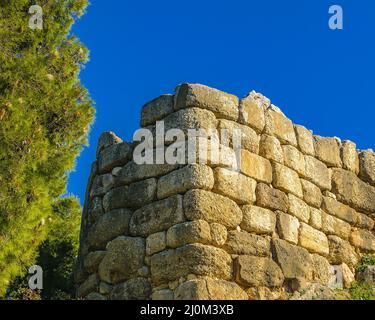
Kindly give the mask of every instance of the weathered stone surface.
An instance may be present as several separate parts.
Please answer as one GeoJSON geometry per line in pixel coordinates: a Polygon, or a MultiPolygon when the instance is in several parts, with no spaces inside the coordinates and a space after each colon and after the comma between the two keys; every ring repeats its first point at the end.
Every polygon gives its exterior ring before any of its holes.
{"type": "Polygon", "coordinates": [[[162,301],[174,300],[174,294],[172,290],[168,289],[161,289],[163,290],[158,290],[152,293],[151,300],[162,301]]]}
{"type": "Polygon", "coordinates": [[[99,293],[103,295],[109,295],[111,292],[113,288],[113,285],[108,284],[104,282],[100,282],[99,287],[99,293]]]}
{"type": "Polygon", "coordinates": [[[348,266],[344,263],[341,265],[343,280],[343,286],[346,290],[347,289],[351,288],[352,284],[355,280],[355,276],[348,266]]]}
{"type": "Polygon", "coordinates": [[[256,191],[257,205],[261,207],[267,208],[273,210],[279,210],[287,213],[289,206],[289,200],[287,195],[283,192],[279,190],[272,188],[265,184],[259,183],[257,186],[256,191]]]}
{"type": "Polygon", "coordinates": [[[315,155],[314,142],[313,136],[312,132],[304,127],[299,125],[294,126],[298,143],[299,148],[304,154],[313,156],[315,155]]]}
{"type": "Polygon", "coordinates": [[[304,155],[296,148],[292,146],[288,145],[283,145],[282,147],[284,159],[284,165],[296,171],[299,175],[300,176],[305,176],[305,172],[306,168],[305,159],[304,155]]]}
{"type": "Polygon", "coordinates": [[[309,224],[316,229],[317,229],[321,230],[322,226],[322,211],[319,209],[315,209],[317,208],[310,207],[310,219],[309,224]]]}
{"type": "Polygon", "coordinates": [[[84,262],[84,267],[87,272],[91,273],[95,273],[98,271],[98,267],[100,263],[103,259],[106,253],[105,251],[94,251],[96,252],[91,252],[85,257],[84,262]]]}
{"type": "Polygon", "coordinates": [[[342,167],[342,163],[340,155],[340,145],[336,138],[323,137],[319,136],[314,136],[315,150],[316,157],[330,167],[342,167]]]}
{"type": "Polygon", "coordinates": [[[222,118],[237,121],[239,113],[238,108],[239,104],[239,100],[236,96],[199,84],[182,84],[176,88],[175,110],[179,110],[179,109],[196,107],[210,110],[220,118],[222,118]]]}
{"type": "Polygon", "coordinates": [[[270,161],[264,158],[250,152],[246,150],[242,149],[241,154],[241,172],[246,175],[258,181],[268,183],[272,183],[272,167],[270,161]]]}
{"type": "Polygon", "coordinates": [[[95,272],[94,274],[90,275],[87,279],[77,290],[77,297],[79,298],[83,298],[85,297],[92,292],[95,292],[98,288],[99,284],[99,280],[100,281],[98,276],[95,272]]]}
{"type": "Polygon", "coordinates": [[[270,239],[266,237],[259,236],[242,231],[228,231],[228,238],[224,248],[227,252],[231,254],[242,255],[249,255],[260,256],[264,257],[269,256],[270,250],[270,239]]]}
{"type": "Polygon", "coordinates": [[[100,136],[99,140],[96,153],[96,156],[99,157],[99,154],[105,149],[113,145],[117,144],[122,143],[122,139],[121,139],[112,132],[105,132],[100,136]]]}
{"type": "Polygon", "coordinates": [[[128,234],[129,230],[129,223],[132,213],[127,209],[119,209],[107,213],[100,217],[96,224],[89,230],[87,238],[87,242],[91,248],[104,249],[107,243],[111,240],[119,236],[128,234]]]}
{"type": "Polygon", "coordinates": [[[322,209],[326,212],[351,224],[354,225],[357,223],[359,218],[357,212],[353,209],[346,205],[342,204],[335,200],[331,198],[327,197],[323,197],[322,209]]]}
{"type": "Polygon", "coordinates": [[[254,129],[258,132],[262,132],[265,126],[265,111],[270,105],[270,100],[262,95],[253,91],[249,95],[240,101],[240,105],[239,110],[240,113],[239,118],[240,123],[248,125],[254,129]]]}
{"type": "Polygon", "coordinates": [[[157,177],[164,175],[178,168],[178,165],[162,164],[163,165],[157,164],[138,164],[133,161],[131,161],[125,165],[118,174],[116,178],[116,185],[124,185],[143,180],[150,178],[157,177]]]}
{"type": "Polygon", "coordinates": [[[232,261],[230,256],[222,249],[200,244],[190,244],[179,248],[162,252],[151,257],[151,272],[153,283],[160,284],[178,279],[189,274],[193,274],[203,276],[217,277],[228,281],[232,275],[232,261]]]}
{"type": "Polygon", "coordinates": [[[133,208],[131,209],[139,208],[143,206],[152,202],[155,198],[156,193],[157,183],[156,179],[153,178],[131,184],[128,186],[124,186],[115,188],[111,190],[104,196],[103,201],[103,206],[105,211],[107,212],[111,210],[122,208],[133,208]]]}
{"type": "Polygon", "coordinates": [[[323,212],[322,215],[322,230],[325,234],[330,235],[336,235],[342,238],[347,240],[349,237],[351,230],[351,229],[350,225],[342,220],[341,220],[323,212]]]}
{"type": "Polygon", "coordinates": [[[144,127],[154,124],[157,121],[161,120],[174,111],[174,95],[163,95],[149,102],[142,107],[141,118],[141,126],[144,127]]]}
{"type": "Polygon", "coordinates": [[[104,213],[102,198],[98,197],[94,197],[89,203],[88,208],[88,226],[90,226],[94,224],[104,213]]]}
{"type": "Polygon", "coordinates": [[[282,272],[278,265],[270,258],[264,258],[245,255],[243,256],[239,256],[236,260],[236,280],[241,284],[245,286],[254,287],[262,286],[269,287],[278,287],[282,285],[284,280],[284,277],[282,272]]]}
{"type": "Polygon", "coordinates": [[[141,278],[135,278],[123,283],[119,284],[114,287],[112,291],[110,296],[111,300],[146,300],[150,298],[151,292],[151,285],[147,279],[141,278]]]}
{"type": "Polygon", "coordinates": [[[313,270],[313,266],[312,259],[310,255],[306,249],[296,246],[292,245],[287,242],[283,240],[278,239],[274,239],[272,247],[274,258],[278,264],[281,268],[286,279],[293,279],[298,277],[308,279],[306,280],[312,279],[313,270]]]}
{"type": "Polygon", "coordinates": [[[310,216],[310,209],[308,205],[302,200],[291,194],[288,195],[289,199],[289,208],[288,213],[296,217],[301,221],[307,223],[309,222],[310,216]]]}
{"type": "Polygon", "coordinates": [[[133,148],[132,144],[125,142],[115,144],[104,149],[100,154],[98,158],[99,173],[103,173],[110,172],[113,168],[122,166],[129,162],[132,158],[133,154],[133,148]]]}
{"type": "Polygon", "coordinates": [[[333,275],[333,270],[330,264],[327,259],[317,254],[313,254],[312,256],[313,268],[313,278],[314,282],[317,282],[324,285],[328,285],[330,282],[333,275]]]}
{"type": "Polygon", "coordinates": [[[205,220],[210,223],[219,223],[229,228],[236,228],[240,223],[242,219],[242,211],[234,201],[222,196],[211,192],[200,190],[193,190],[186,193],[184,197],[184,208],[187,219],[192,220],[205,220]]]}
{"type": "Polygon", "coordinates": [[[350,300],[351,298],[349,293],[345,291],[339,290],[335,290],[321,284],[315,283],[311,284],[305,289],[300,292],[296,292],[291,296],[289,300],[344,300],[350,300]]]}
{"type": "Polygon", "coordinates": [[[101,300],[106,300],[108,299],[104,296],[96,292],[93,292],[89,294],[85,299],[86,300],[96,301],[101,300]]]}
{"type": "Polygon", "coordinates": [[[107,174],[101,175],[95,176],[90,193],[90,197],[92,198],[97,197],[102,197],[107,192],[114,186],[115,180],[111,173],[107,174]]]}
{"type": "Polygon", "coordinates": [[[298,219],[290,215],[286,214],[282,212],[278,212],[277,226],[277,230],[280,237],[285,240],[294,244],[298,244],[298,232],[300,225],[298,219]]]}
{"type": "Polygon", "coordinates": [[[134,238],[121,236],[108,243],[107,248],[107,252],[99,266],[99,275],[101,280],[111,284],[115,284],[129,279],[137,275],[137,270],[143,266],[145,253],[145,240],[141,238],[134,238]]]}
{"type": "Polygon", "coordinates": [[[360,180],[354,173],[340,169],[334,169],[332,177],[332,184],[333,192],[339,196],[342,202],[349,205],[355,209],[359,211],[370,212],[375,212],[375,188],[360,180]]]}
{"type": "Polygon", "coordinates": [[[211,233],[212,243],[217,246],[222,246],[226,243],[228,235],[227,229],[223,225],[216,223],[211,223],[210,225],[211,233]]]}
{"type": "Polygon", "coordinates": [[[328,168],[327,167],[324,163],[310,156],[305,156],[306,169],[305,171],[306,175],[306,179],[312,182],[322,189],[323,190],[331,190],[331,180],[328,168]]]}
{"type": "Polygon", "coordinates": [[[250,204],[256,202],[255,188],[256,190],[256,181],[251,178],[244,175],[235,171],[228,170],[223,168],[216,168],[214,172],[215,176],[215,180],[214,191],[233,200],[239,204],[250,204]]]}
{"type": "Polygon", "coordinates": [[[352,268],[356,266],[359,260],[359,258],[353,247],[351,246],[349,242],[344,240],[337,236],[328,236],[330,252],[328,259],[331,264],[335,265],[339,265],[345,263],[352,268]]]}
{"type": "Polygon", "coordinates": [[[369,230],[373,230],[374,228],[375,221],[372,218],[365,214],[359,213],[357,213],[358,218],[356,227],[369,230]]]}
{"type": "Polygon", "coordinates": [[[283,151],[281,145],[279,141],[276,137],[264,134],[261,137],[259,151],[259,155],[267,159],[275,161],[282,164],[284,163],[284,158],[283,151]]]}
{"type": "Polygon", "coordinates": [[[286,300],[286,293],[284,289],[285,288],[278,288],[258,287],[253,287],[255,288],[250,288],[246,290],[247,294],[248,294],[249,300],[260,300],[264,301],[265,300],[269,301],[274,300],[286,300]]]}
{"type": "Polygon", "coordinates": [[[275,213],[267,209],[255,206],[245,206],[242,208],[243,214],[243,219],[241,224],[241,228],[246,231],[258,234],[268,234],[272,235],[275,230],[276,224],[276,217],[275,213]]]}
{"type": "Polygon", "coordinates": [[[301,226],[299,236],[299,245],[305,248],[311,252],[320,254],[326,257],[329,253],[329,245],[327,237],[323,232],[319,231],[304,223],[301,223],[301,226]]]}
{"type": "Polygon", "coordinates": [[[268,108],[265,113],[266,117],[266,122],[265,133],[276,136],[283,144],[289,144],[297,147],[297,141],[293,125],[293,123],[281,113],[272,108],[268,108]]]}
{"type": "Polygon", "coordinates": [[[168,229],[167,236],[167,246],[171,248],[176,248],[187,244],[198,243],[206,244],[210,244],[211,240],[211,233],[210,226],[207,221],[201,220],[196,220],[178,224],[168,229]]]}
{"type": "Polygon", "coordinates": [[[147,237],[146,242],[146,254],[149,255],[160,252],[166,249],[167,244],[166,237],[166,233],[164,232],[159,232],[151,235],[147,237]]]}
{"type": "Polygon", "coordinates": [[[357,276],[357,280],[363,282],[367,284],[374,285],[375,283],[375,266],[367,266],[364,271],[359,272],[357,276]]]}
{"type": "Polygon", "coordinates": [[[293,194],[300,198],[303,198],[303,194],[302,187],[300,180],[297,173],[287,167],[277,163],[274,163],[273,168],[274,168],[273,173],[274,180],[273,181],[273,185],[277,188],[285,192],[288,192],[293,194]]]}
{"type": "Polygon", "coordinates": [[[129,228],[130,230],[130,234],[134,236],[147,236],[151,234],[163,231],[176,224],[184,221],[184,216],[182,204],[182,196],[178,195],[149,204],[134,212],[131,219],[129,228]]]}
{"type": "Polygon", "coordinates": [[[356,144],[350,141],[343,141],[341,148],[341,157],[343,164],[343,168],[347,170],[351,171],[358,175],[359,171],[359,159],[356,147],[356,144]]]}
{"type": "Polygon", "coordinates": [[[371,150],[366,150],[368,151],[364,151],[359,154],[360,168],[359,177],[364,181],[375,187],[375,153],[371,150]]]}
{"type": "Polygon", "coordinates": [[[241,141],[241,147],[253,153],[258,154],[259,152],[259,144],[260,138],[254,130],[247,126],[238,123],[233,121],[225,120],[220,120],[218,126],[219,134],[221,134],[221,143],[225,144],[223,140],[223,134],[229,140],[230,146],[233,146],[233,138],[236,131],[240,133],[241,141]]]}
{"type": "Polygon", "coordinates": [[[301,182],[303,191],[303,198],[306,203],[314,207],[319,208],[320,208],[322,201],[322,193],[320,189],[314,184],[306,180],[302,179],[301,178],[301,182]]]}
{"type": "Polygon", "coordinates": [[[352,245],[361,249],[362,250],[370,252],[375,252],[375,237],[373,233],[369,231],[360,229],[353,231],[350,236],[350,241],[352,245]]]}
{"type": "Polygon", "coordinates": [[[212,169],[210,167],[203,165],[192,164],[186,166],[181,169],[172,172],[167,175],[160,178],[158,182],[157,193],[158,199],[162,199],[180,193],[184,193],[192,189],[198,189],[211,190],[214,185],[214,177],[212,169]]]}

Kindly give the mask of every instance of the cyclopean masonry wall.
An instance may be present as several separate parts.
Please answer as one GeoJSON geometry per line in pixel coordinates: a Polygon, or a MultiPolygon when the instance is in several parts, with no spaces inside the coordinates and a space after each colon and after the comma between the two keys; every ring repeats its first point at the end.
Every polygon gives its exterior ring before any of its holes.
{"type": "Polygon", "coordinates": [[[374,220],[375,216],[375,154],[371,151],[358,152],[353,142],[315,136],[303,126],[295,125],[276,107],[260,94],[253,92],[243,99],[202,85],[183,84],[177,88],[175,95],[164,95],[143,106],[141,125],[154,130],[156,121],[164,120],[166,129],[213,128],[242,129],[242,144],[240,173],[230,169],[233,149],[223,148],[223,155],[217,163],[180,165],[137,165],[133,160],[134,143],[124,142],[112,133],[104,133],[100,138],[97,150],[97,159],[93,164],[87,190],[81,229],[81,242],[76,273],[77,297],[89,299],[284,299],[304,283],[317,283],[327,286],[340,285],[340,273],[346,288],[354,278],[354,268],[363,253],[375,252],[374,220]]]}

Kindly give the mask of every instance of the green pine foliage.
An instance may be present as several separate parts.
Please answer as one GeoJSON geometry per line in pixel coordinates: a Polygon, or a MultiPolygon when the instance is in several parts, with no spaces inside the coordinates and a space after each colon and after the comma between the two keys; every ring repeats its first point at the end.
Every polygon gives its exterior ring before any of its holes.
{"type": "MultiPolygon", "coordinates": [[[[49,247],[57,245],[55,240],[49,239],[45,241],[47,236],[51,234],[49,225],[55,225],[55,220],[62,219],[56,206],[62,205],[59,199],[66,191],[67,173],[72,170],[82,147],[87,141],[87,135],[94,116],[94,110],[88,93],[79,80],[79,73],[88,56],[88,51],[75,36],[70,34],[70,29],[75,20],[84,13],[87,4],[87,0],[38,0],[0,0],[0,199],[0,296],[3,296],[12,279],[23,274],[27,268],[35,263],[40,245],[49,247]],[[43,29],[32,30],[29,26],[29,7],[36,4],[43,8],[43,29]]],[[[77,207],[72,201],[68,206],[72,206],[68,211],[73,212],[77,207]]],[[[69,237],[69,230],[65,230],[59,237],[69,237]]]]}

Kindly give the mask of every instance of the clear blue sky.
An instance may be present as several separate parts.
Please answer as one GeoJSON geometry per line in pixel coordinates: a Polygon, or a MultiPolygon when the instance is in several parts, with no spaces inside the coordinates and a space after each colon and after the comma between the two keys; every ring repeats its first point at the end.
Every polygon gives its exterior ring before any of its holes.
{"type": "Polygon", "coordinates": [[[92,0],[87,12],[72,30],[91,50],[91,59],[80,76],[96,103],[97,115],[90,137],[90,145],[77,160],[76,171],[70,175],[69,192],[78,195],[82,202],[91,163],[95,158],[97,140],[102,132],[112,130],[125,140],[130,140],[135,130],[139,127],[140,111],[143,104],[164,93],[173,93],[175,86],[183,82],[202,83],[241,96],[252,90],[256,90],[266,95],[296,123],[304,125],[319,135],[334,136],[355,141],[360,149],[375,148],[375,99],[374,95],[375,57],[375,0],[369,0],[233,0],[229,1],[211,0],[147,0],[92,0]],[[342,5],[344,12],[344,30],[334,31],[328,28],[328,7],[335,4],[342,5]]]}

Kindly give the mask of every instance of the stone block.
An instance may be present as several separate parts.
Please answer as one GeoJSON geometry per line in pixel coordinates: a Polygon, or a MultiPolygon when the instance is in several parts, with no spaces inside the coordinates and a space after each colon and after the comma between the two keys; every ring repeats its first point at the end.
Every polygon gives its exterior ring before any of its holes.
{"type": "Polygon", "coordinates": [[[283,164],[284,163],[284,159],[283,150],[279,141],[276,137],[264,134],[261,137],[260,142],[259,155],[263,157],[264,158],[283,164]]]}
{"type": "Polygon", "coordinates": [[[270,161],[264,158],[250,152],[246,150],[242,149],[241,154],[241,172],[246,175],[260,182],[268,183],[272,183],[272,167],[270,161]]]}
{"type": "Polygon", "coordinates": [[[241,228],[246,231],[258,234],[268,234],[272,235],[275,230],[276,224],[276,217],[275,213],[267,209],[255,206],[249,206],[251,205],[242,207],[243,215],[243,219],[241,224],[241,228]]]}
{"type": "Polygon", "coordinates": [[[305,171],[306,175],[306,179],[317,185],[317,186],[323,190],[331,190],[331,179],[328,168],[327,167],[324,163],[310,156],[305,156],[306,169],[305,171]]]}
{"type": "Polygon", "coordinates": [[[134,278],[124,283],[119,284],[114,287],[111,293],[110,298],[112,300],[146,300],[150,299],[151,291],[152,290],[150,282],[146,279],[142,278],[134,278]]]}
{"type": "Polygon", "coordinates": [[[81,284],[77,290],[77,297],[79,298],[83,298],[85,297],[92,292],[95,292],[98,288],[100,280],[99,279],[98,275],[96,273],[91,275],[90,275],[83,284],[81,284]]]}
{"type": "Polygon", "coordinates": [[[375,252],[375,238],[374,234],[370,231],[359,229],[353,231],[350,236],[350,243],[354,246],[364,251],[369,252],[375,252]]]}
{"type": "Polygon", "coordinates": [[[325,234],[330,235],[336,235],[342,238],[347,240],[349,238],[351,230],[351,226],[347,223],[342,220],[341,220],[323,212],[322,215],[322,230],[325,234]]]}
{"type": "Polygon", "coordinates": [[[375,187],[375,154],[372,150],[368,150],[360,153],[359,156],[360,166],[359,177],[364,181],[375,187]]]}
{"type": "Polygon", "coordinates": [[[297,172],[299,176],[304,177],[306,168],[305,159],[304,155],[296,148],[290,145],[283,145],[282,147],[284,159],[284,165],[297,172]]]}
{"type": "Polygon", "coordinates": [[[216,223],[212,223],[210,224],[212,243],[216,246],[222,246],[226,243],[228,235],[227,229],[223,225],[216,223]]]}
{"type": "Polygon", "coordinates": [[[282,212],[278,212],[277,226],[277,230],[280,237],[282,239],[294,244],[298,244],[298,232],[300,225],[300,223],[297,218],[282,212]]]}
{"type": "Polygon", "coordinates": [[[228,198],[211,192],[200,190],[191,190],[184,195],[184,208],[187,219],[192,220],[205,220],[210,223],[219,223],[231,229],[235,228],[242,222],[242,211],[236,203],[228,198]]]}
{"type": "Polygon", "coordinates": [[[224,248],[228,253],[238,255],[250,255],[262,257],[266,257],[270,255],[270,238],[264,237],[257,235],[251,234],[243,231],[239,231],[229,231],[227,241],[224,248]]]}
{"type": "Polygon", "coordinates": [[[283,144],[289,144],[293,146],[297,146],[297,142],[296,135],[294,130],[293,123],[281,113],[273,108],[268,108],[265,113],[266,117],[265,133],[276,136],[283,144]]]}
{"type": "Polygon", "coordinates": [[[182,194],[192,189],[198,189],[211,190],[214,185],[214,177],[212,169],[210,167],[203,165],[192,164],[172,172],[167,175],[162,177],[158,180],[157,195],[158,199],[166,198],[179,193],[182,194]]]}
{"type": "Polygon", "coordinates": [[[296,217],[301,221],[307,223],[309,222],[310,216],[310,209],[308,205],[302,200],[292,194],[288,194],[289,200],[289,208],[288,213],[296,217]]]}
{"type": "Polygon", "coordinates": [[[309,224],[316,229],[321,230],[322,228],[322,211],[319,209],[318,209],[311,207],[310,210],[310,219],[309,224]]]}
{"type": "Polygon", "coordinates": [[[370,231],[374,229],[375,220],[365,214],[359,213],[357,213],[358,219],[356,227],[363,229],[370,230],[370,231]]]}
{"type": "Polygon", "coordinates": [[[356,146],[357,145],[353,142],[349,141],[345,141],[342,143],[341,150],[341,156],[343,164],[343,168],[347,170],[351,171],[356,174],[360,173],[359,172],[359,159],[356,146]]]}
{"type": "Polygon", "coordinates": [[[265,126],[265,111],[270,105],[270,100],[260,94],[253,91],[246,97],[240,101],[239,114],[240,112],[239,119],[240,123],[247,125],[251,127],[258,132],[262,132],[265,126]]]}
{"type": "Polygon", "coordinates": [[[330,282],[333,275],[333,271],[331,266],[328,260],[325,258],[317,254],[313,254],[312,256],[313,268],[313,281],[324,285],[328,285],[330,282]]]}
{"type": "Polygon", "coordinates": [[[354,248],[350,244],[349,242],[344,240],[337,236],[328,236],[330,252],[328,259],[331,264],[335,265],[339,265],[345,263],[352,268],[356,266],[359,260],[359,258],[354,248]]]}
{"type": "Polygon", "coordinates": [[[294,126],[295,130],[299,149],[306,155],[315,156],[314,141],[312,132],[304,127],[299,125],[294,126]]]}
{"type": "Polygon", "coordinates": [[[96,251],[94,252],[90,252],[84,259],[84,269],[89,273],[96,273],[98,270],[99,265],[103,259],[106,253],[105,251],[96,251]]]}
{"type": "Polygon", "coordinates": [[[210,110],[219,118],[227,119],[237,121],[239,114],[238,105],[239,107],[239,100],[236,96],[199,84],[182,84],[176,88],[175,110],[187,108],[200,108],[210,110]]]}
{"type": "Polygon", "coordinates": [[[216,168],[214,172],[215,174],[215,180],[214,191],[233,200],[239,204],[253,204],[256,200],[255,192],[256,186],[256,181],[253,179],[235,171],[228,170],[223,168],[216,168]]]}
{"type": "Polygon", "coordinates": [[[158,122],[174,111],[174,95],[163,95],[149,102],[142,107],[141,118],[141,126],[144,127],[154,124],[157,120],[158,122]]]}
{"type": "Polygon", "coordinates": [[[199,243],[206,244],[210,244],[211,240],[212,240],[211,235],[210,225],[206,221],[202,220],[198,220],[194,221],[191,221],[175,225],[168,229],[167,234],[167,246],[171,248],[176,248],[188,244],[199,243]]]}
{"type": "Polygon", "coordinates": [[[141,238],[134,238],[121,236],[107,244],[107,252],[99,266],[99,275],[101,280],[111,284],[116,284],[129,279],[137,275],[138,269],[143,266],[145,254],[145,240],[141,238]]]}
{"type": "Polygon", "coordinates": [[[149,255],[149,256],[162,251],[166,249],[167,245],[166,234],[163,230],[163,232],[154,233],[147,237],[146,242],[146,254],[149,255]]]}
{"type": "Polygon", "coordinates": [[[316,253],[325,256],[329,255],[329,245],[327,237],[324,233],[302,222],[299,235],[299,245],[313,253],[316,253]]]}
{"type": "Polygon", "coordinates": [[[174,294],[172,290],[168,289],[162,289],[160,290],[156,290],[156,291],[152,293],[151,300],[158,301],[169,301],[174,300],[174,294]]]}
{"type": "Polygon", "coordinates": [[[116,144],[122,143],[123,142],[122,139],[121,139],[112,132],[105,132],[100,136],[99,141],[97,147],[96,155],[97,157],[98,158],[101,152],[105,149],[116,144]]]}
{"type": "Polygon", "coordinates": [[[184,217],[182,203],[182,196],[178,195],[149,204],[134,212],[130,221],[130,234],[134,236],[141,236],[145,237],[151,234],[163,231],[176,224],[184,221],[184,217]]]}
{"type": "Polygon", "coordinates": [[[314,207],[319,208],[321,207],[322,201],[322,193],[320,189],[314,184],[306,180],[302,179],[301,178],[301,182],[303,191],[303,200],[308,204],[314,207]]]}
{"type": "Polygon", "coordinates": [[[110,146],[102,150],[98,158],[99,173],[104,173],[111,172],[112,169],[116,167],[120,167],[124,165],[129,162],[132,158],[133,154],[133,148],[132,144],[125,142],[121,142],[123,143],[118,143],[110,146]]]}
{"type": "Polygon", "coordinates": [[[256,191],[257,205],[261,207],[267,208],[273,210],[279,210],[287,213],[289,206],[289,200],[287,195],[283,192],[279,190],[272,188],[265,184],[259,183],[257,186],[256,191]]]}
{"type": "Polygon", "coordinates": [[[329,167],[337,167],[341,168],[342,166],[340,147],[340,143],[338,142],[336,138],[323,137],[319,136],[314,136],[315,152],[317,158],[323,162],[329,167]]]}
{"type": "Polygon", "coordinates": [[[226,280],[232,279],[232,261],[230,255],[221,249],[201,244],[190,244],[173,250],[169,250],[156,254],[151,257],[151,270],[152,280],[156,285],[170,282],[190,274],[220,278],[226,280]]]}
{"type": "Polygon", "coordinates": [[[235,260],[236,268],[236,281],[241,284],[245,286],[252,287],[257,287],[261,286],[266,287],[281,287],[284,281],[284,275],[279,267],[272,259],[259,257],[249,256],[240,256],[235,260]]]}
{"type": "Polygon", "coordinates": [[[303,198],[303,194],[302,187],[300,180],[297,173],[287,167],[277,163],[274,163],[273,169],[273,185],[282,191],[293,194],[300,198],[303,198]]]}
{"type": "Polygon", "coordinates": [[[327,197],[323,197],[322,209],[326,212],[353,225],[357,223],[359,218],[357,212],[353,209],[346,205],[342,204],[339,202],[331,198],[327,197]]]}

